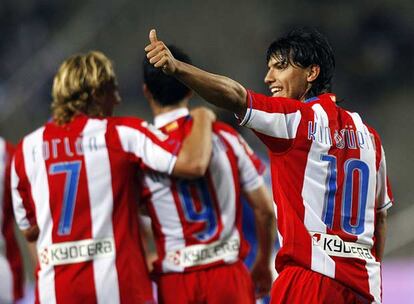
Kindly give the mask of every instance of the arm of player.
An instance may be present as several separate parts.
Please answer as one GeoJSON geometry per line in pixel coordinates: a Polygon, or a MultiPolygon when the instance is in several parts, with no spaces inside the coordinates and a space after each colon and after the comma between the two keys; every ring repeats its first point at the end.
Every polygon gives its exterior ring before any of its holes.
{"type": "Polygon", "coordinates": [[[39,226],[38,228],[37,224],[26,229],[21,230],[22,232],[22,233],[28,242],[36,242],[38,238],[39,234],[39,226]]]}
{"type": "Polygon", "coordinates": [[[244,87],[239,83],[227,77],[206,72],[189,64],[184,63],[174,58],[170,51],[162,41],[158,41],[155,30],[153,28],[149,34],[150,43],[145,49],[149,62],[158,68],[162,68],[165,73],[173,76],[198,93],[203,98],[210,103],[233,112],[242,117],[244,116],[247,108],[247,93],[244,87]]]}
{"type": "Polygon", "coordinates": [[[216,118],[214,113],[210,110],[206,108],[198,108],[191,111],[191,114],[193,118],[193,125],[190,134],[185,139],[179,153],[173,170],[171,175],[187,178],[197,178],[204,175],[208,167],[210,161],[212,150],[212,124],[216,118]]]}
{"type": "Polygon", "coordinates": [[[276,235],[276,229],[275,218],[272,200],[268,192],[266,187],[263,185],[258,188],[244,193],[249,203],[253,210],[255,219],[257,240],[258,240],[258,246],[256,259],[251,270],[251,274],[256,290],[256,297],[260,298],[269,293],[271,288],[273,279],[271,269],[270,270],[272,250],[275,243],[276,235]]]}
{"type": "Polygon", "coordinates": [[[375,240],[376,238],[375,246],[376,256],[379,261],[382,261],[384,252],[386,235],[387,231],[387,210],[382,210],[378,212],[377,213],[376,217],[375,234],[375,240]]]}

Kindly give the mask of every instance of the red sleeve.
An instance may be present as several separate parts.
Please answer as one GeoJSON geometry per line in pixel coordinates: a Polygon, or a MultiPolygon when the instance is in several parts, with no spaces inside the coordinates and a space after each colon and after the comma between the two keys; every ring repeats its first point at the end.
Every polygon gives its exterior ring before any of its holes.
{"type": "Polygon", "coordinates": [[[297,130],[302,118],[303,105],[300,101],[292,99],[279,97],[270,97],[260,94],[248,90],[248,109],[240,125],[245,126],[252,129],[271,151],[276,152],[280,152],[287,149],[296,137],[297,130]]]}

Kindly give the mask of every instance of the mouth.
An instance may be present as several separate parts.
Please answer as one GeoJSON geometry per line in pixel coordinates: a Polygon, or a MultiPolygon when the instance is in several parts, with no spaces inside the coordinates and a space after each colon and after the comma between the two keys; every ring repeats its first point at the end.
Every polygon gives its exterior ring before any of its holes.
{"type": "Polygon", "coordinates": [[[282,88],[280,87],[271,87],[269,88],[272,94],[272,96],[274,96],[278,95],[278,93],[282,91],[282,88]]]}

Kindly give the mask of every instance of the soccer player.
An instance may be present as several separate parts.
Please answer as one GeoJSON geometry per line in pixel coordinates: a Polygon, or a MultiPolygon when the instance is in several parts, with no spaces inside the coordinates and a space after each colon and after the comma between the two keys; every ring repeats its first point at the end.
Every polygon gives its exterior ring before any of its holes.
{"type": "Polygon", "coordinates": [[[24,281],[23,264],[19,248],[14,230],[14,219],[10,185],[10,169],[12,157],[14,150],[13,146],[0,137],[0,283],[0,303],[12,303],[23,297],[23,285],[24,281]]]}
{"type": "Polygon", "coordinates": [[[147,168],[186,177],[203,176],[211,155],[211,143],[200,143],[197,138],[204,137],[211,140],[211,124],[215,117],[211,111],[202,109],[193,112],[195,128],[183,144],[181,151],[177,157],[171,147],[165,143],[166,136],[138,118],[111,117],[114,106],[120,102],[115,74],[110,60],[100,52],[93,51],[86,54],[74,55],[63,62],[54,79],[52,94],[52,119],[43,126],[26,136],[18,146],[12,164],[12,189],[14,210],[18,225],[29,241],[36,241],[39,261],[36,276],[36,303],[153,303],[152,290],[139,237],[136,200],[137,196],[136,178],[140,170],[147,168]]]}
{"type": "MultiPolygon", "coordinates": [[[[270,263],[272,249],[275,239],[275,221],[272,201],[261,176],[264,166],[240,135],[232,127],[217,121],[213,125],[213,153],[205,177],[191,181],[154,172],[146,172],[143,178],[144,194],[146,204],[152,223],[158,257],[154,264],[154,268],[158,289],[158,300],[162,303],[170,304],[177,303],[255,303],[255,296],[261,297],[269,293],[272,282],[270,263]],[[259,242],[257,256],[250,275],[243,262],[248,250],[246,242],[242,234],[242,205],[240,199],[241,194],[245,195],[253,209],[259,242]]],[[[144,79],[143,90],[155,117],[154,125],[169,136],[167,142],[173,145],[180,144],[192,129],[193,120],[187,107],[193,92],[174,78],[164,74],[160,69],[154,68],[145,57],[143,63],[143,71],[144,79]]],[[[175,57],[184,62],[190,63],[189,57],[176,47],[171,45],[170,50],[175,57]]],[[[200,142],[211,139],[199,138],[200,142]]]]}
{"type": "Polygon", "coordinates": [[[245,89],[240,83],[226,77],[209,73],[175,59],[163,42],[157,40],[155,29],[150,32],[150,43],[145,49],[150,62],[181,81],[209,102],[233,112],[240,118],[240,124],[251,128],[269,149],[274,199],[276,203],[281,247],[276,259],[276,269],[280,273],[271,290],[272,303],[356,303],[381,302],[381,262],[385,239],[386,211],[392,204],[392,194],[387,182],[385,157],[380,138],[375,130],[363,122],[359,114],[347,111],[337,105],[335,95],[330,92],[334,68],[334,55],[327,39],[314,29],[298,29],[273,42],[267,52],[268,71],[265,80],[273,96],[269,97],[245,89]]]}

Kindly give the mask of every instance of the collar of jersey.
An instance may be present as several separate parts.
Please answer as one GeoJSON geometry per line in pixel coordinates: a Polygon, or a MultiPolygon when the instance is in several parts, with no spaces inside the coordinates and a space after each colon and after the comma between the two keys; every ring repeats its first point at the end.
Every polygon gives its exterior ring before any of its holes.
{"type": "Polygon", "coordinates": [[[187,107],[183,107],[168,112],[157,115],[154,119],[154,123],[155,127],[159,129],[168,124],[182,117],[187,116],[189,115],[189,111],[187,107]]]}
{"type": "Polygon", "coordinates": [[[308,103],[317,101],[330,98],[329,99],[333,102],[336,102],[336,98],[335,94],[330,93],[326,93],[324,94],[306,99],[304,102],[304,103],[308,103]]]}

